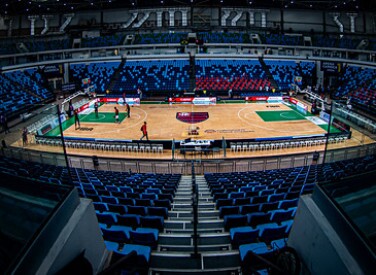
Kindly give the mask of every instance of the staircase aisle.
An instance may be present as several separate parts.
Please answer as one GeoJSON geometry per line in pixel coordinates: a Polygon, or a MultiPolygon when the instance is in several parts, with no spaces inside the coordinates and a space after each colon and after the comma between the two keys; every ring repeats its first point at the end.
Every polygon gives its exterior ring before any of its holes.
{"type": "Polygon", "coordinates": [[[238,250],[232,250],[231,246],[229,233],[224,231],[223,224],[223,219],[219,219],[219,212],[215,209],[215,205],[206,182],[203,176],[196,176],[196,182],[198,186],[199,193],[198,208],[198,253],[194,254],[192,191],[192,176],[183,176],[180,182],[169,214],[169,218],[165,221],[165,227],[164,232],[159,234],[159,242],[158,249],[152,252],[150,266],[150,274],[235,274],[239,274],[240,267],[239,254],[238,250]]]}
{"type": "Polygon", "coordinates": [[[278,85],[270,71],[263,58],[261,57],[260,56],[259,61],[261,65],[263,70],[265,71],[268,78],[270,82],[272,87],[275,87],[278,91],[278,85]]]}

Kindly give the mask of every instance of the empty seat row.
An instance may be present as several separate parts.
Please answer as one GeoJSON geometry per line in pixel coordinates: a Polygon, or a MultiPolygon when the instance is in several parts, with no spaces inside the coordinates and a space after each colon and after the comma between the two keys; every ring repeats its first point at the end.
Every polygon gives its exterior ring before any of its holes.
{"type": "Polygon", "coordinates": [[[109,228],[101,228],[102,233],[104,240],[120,244],[128,244],[128,243],[132,244],[148,246],[153,249],[156,248],[158,241],[158,237],[159,233],[158,229],[151,228],[147,228],[139,227],[135,229],[125,226],[113,226],[109,228]]]}
{"type": "Polygon", "coordinates": [[[249,204],[254,204],[287,200],[291,199],[298,198],[303,194],[311,193],[313,190],[315,184],[307,184],[301,185],[293,186],[289,188],[284,188],[268,189],[260,191],[247,191],[237,192],[243,195],[242,197],[234,198],[227,198],[231,195],[227,193],[225,189],[217,190],[213,193],[217,208],[224,206],[237,206],[249,204]]]}
{"type": "Polygon", "coordinates": [[[226,230],[230,230],[231,228],[249,225],[247,226],[256,227],[261,224],[268,223],[273,223],[280,224],[287,220],[292,220],[295,214],[296,208],[291,208],[286,210],[280,209],[269,209],[269,211],[265,213],[263,212],[253,212],[249,214],[228,214],[223,217],[224,226],[226,230]]]}
{"type": "Polygon", "coordinates": [[[230,235],[232,247],[236,249],[240,246],[246,244],[255,243],[261,241],[269,245],[272,241],[288,237],[287,236],[291,228],[292,222],[290,219],[289,221],[285,221],[278,225],[274,223],[261,224],[254,228],[247,226],[236,227],[230,229],[230,235]]]}
{"type": "Polygon", "coordinates": [[[104,213],[97,213],[97,218],[102,228],[114,228],[114,226],[124,226],[135,229],[139,227],[154,228],[159,230],[163,230],[164,224],[164,217],[160,216],[133,214],[128,213],[128,214],[104,213]]]}
{"type": "Polygon", "coordinates": [[[93,202],[94,207],[98,214],[99,213],[104,213],[104,214],[108,212],[114,214],[135,214],[143,216],[149,215],[156,216],[160,216],[164,218],[168,218],[168,212],[169,208],[166,206],[141,206],[133,205],[117,204],[97,202],[93,202]]]}
{"type": "Polygon", "coordinates": [[[219,208],[219,214],[221,218],[222,218],[227,215],[238,214],[246,215],[247,214],[251,214],[257,212],[268,212],[268,211],[280,209],[281,211],[284,210],[292,208],[297,206],[298,202],[298,199],[292,199],[294,200],[290,200],[278,202],[265,203],[255,204],[250,204],[239,206],[223,206],[219,208]]]}

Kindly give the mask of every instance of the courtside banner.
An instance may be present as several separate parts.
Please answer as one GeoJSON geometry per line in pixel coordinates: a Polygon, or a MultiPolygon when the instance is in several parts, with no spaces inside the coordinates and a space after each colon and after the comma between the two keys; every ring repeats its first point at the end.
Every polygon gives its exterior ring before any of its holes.
{"type": "MultiPolygon", "coordinates": [[[[124,104],[123,98],[111,98],[103,97],[105,98],[100,98],[100,102],[105,103],[111,103],[124,104]]],[[[126,102],[130,105],[139,106],[140,104],[140,98],[126,98],[126,102]]]]}
{"type": "Polygon", "coordinates": [[[291,97],[290,96],[289,100],[292,104],[297,105],[297,107],[302,109],[304,110],[308,110],[308,106],[297,100],[291,97]]]}
{"type": "Polygon", "coordinates": [[[89,108],[90,104],[89,102],[83,105],[78,108],[77,109],[77,110],[79,113],[83,111],[88,108],[89,108]]]}
{"type": "Polygon", "coordinates": [[[197,105],[215,105],[216,103],[216,97],[179,97],[177,98],[169,98],[169,102],[172,103],[178,103],[182,104],[187,103],[197,105]]]}
{"type": "Polygon", "coordinates": [[[272,102],[281,101],[283,100],[282,96],[269,96],[267,100],[268,102],[272,102]]]}
{"type": "Polygon", "coordinates": [[[265,101],[272,102],[281,101],[283,100],[282,96],[249,96],[244,98],[246,99],[244,100],[249,101],[265,101]]]}

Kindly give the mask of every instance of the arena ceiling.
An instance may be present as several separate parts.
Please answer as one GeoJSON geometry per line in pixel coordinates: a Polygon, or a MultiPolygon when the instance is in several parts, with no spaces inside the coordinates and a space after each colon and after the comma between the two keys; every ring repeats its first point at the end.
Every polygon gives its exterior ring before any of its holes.
{"type": "Polygon", "coordinates": [[[2,0],[0,3],[0,14],[5,15],[19,15],[24,14],[26,15],[35,14],[39,15],[44,14],[66,13],[89,10],[99,10],[125,8],[133,9],[138,8],[151,8],[181,6],[189,6],[198,7],[202,6],[225,7],[241,7],[264,8],[299,9],[332,10],[333,11],[376,11],[376,0],[316,0],[312,1],[302,0],[86,0],[82,1],[74,0],[2,0]]]}

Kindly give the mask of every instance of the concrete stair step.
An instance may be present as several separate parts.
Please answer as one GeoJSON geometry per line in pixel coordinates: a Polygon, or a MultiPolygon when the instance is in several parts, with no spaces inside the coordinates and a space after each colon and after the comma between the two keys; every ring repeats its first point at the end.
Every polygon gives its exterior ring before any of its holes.
{"type": "MultiPolygon", "coordinates": [[[[174,203],[178,204],[179,203],[193,202],[192,201],[192,197],[175,197],[174,199],[174,203]]],[[[213,199],[209,197],[199,197],[198,200],[199,198],[199,203],[206,203],[204,202],[209,203],[213,203],[213,199]]]]}
{"type": "Polygon", "coordinates": [[[204,271],[209,270],[218,270],[227,268],[228,269],[238,270],[240,265],[240,259],[238,251],[205,252],[203,252],[196,256],[191,256],[191,253],[180,252],[156,251],[152,253],[150,261],[150,266],[151,270],[163,269],[170,270],[184,270],[193,272],[194,271],[200,270],[204,271]]]}
{"type": "MultiPolygon", "coordinates": [[[[172,209],[181,209],[192,208],[192,204],[190,203],[174,203],[176,202],[172,203],[172,209]]],[[[208,203],[200,203],[198,206],[199,209],[210,209],[214,210],[215,208],[215,203],[211,202],[206,202],[208,203]]]]}
{"type": "MultiPolygon", "coordinates": [[[[174,219],[187,218],[192,218],[193,220],[193,212],[192,210],[184,211],[175,211],[171,210],[168,214],[169,215],[169,219],[174,220],[174,219]]],[[[219,219],[219,211],[217,210],[202,210],[198,211],[198,217],[201,218],[215,219],[219,219]]]]}
{"type": "MultiPolygon", "coordinates": [[[[165,252],[169,252],[167,251],[174,252],[188,252],[193,253],[195,248],[191,245],[184,246],[174,245],[159,245],[157,249],[158,251],[165,252]]],[[[225,244],[221,245],[199,245],[198,247],[198,251],[200,252],[204,252],[223,251],[230,251],[231,249],[231,244],[225,244]]]]}
{"type": "MultiPolygon", "coordinates": [[[[188,228],[182,229],[176,228],[166,229],[165,227],[164,232],[164,233],[173,235],[188,234],[193,234],[193,227],[192,229],[188,228]]],[[[216,227],[211,228],[200,228],[197,230],[198,234],[208,234],[206,233],[212,234],[225,233],[224,228],[218,227],[216,227]]]]}
{"type": "Polygon", "coordinates": [[[212,275],[237,275],[241,274],[240,270],[240,266],[235,268],[227,268],[205,269],[189,269],[191,270],[183,269],[174,269],[174,270],[158,268],[150,268],[149,270],[149,274],[154,275],[195,275],[199,274],[212,275]]]}
{"type": "MultiPolygon", "coordinates": [[[[178,220],[172,221],[174,220],[166,220],[165,223],[165,229],[192,229],[194,224],[190,221],[178,220]]],[[[199,221],[196,228],[202,229],[219,228],[223,228],[223,219],[220,219],[216,220],[199,221]]]]}
{"type": "MultiPolygon", "coordinates": [[[[178,246],[180,245],[185,246],[189,246],[187,245],[193,246],[193,234],[184,234],[176,235],[172,234],[160,233],[159,236],[159,240],[158,244],[168,246],[168,245],[173,246],[178,246]]],[[[222,233],[202,233],[198,234],[198,245],[229,245],[231,241],[230,236],[228,232],[222,233]]]]}

